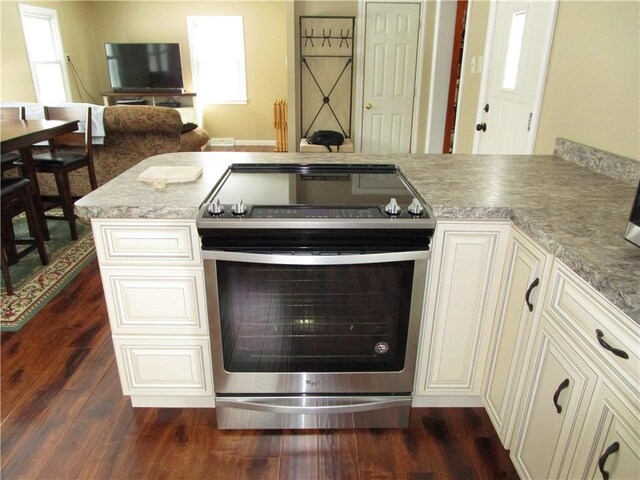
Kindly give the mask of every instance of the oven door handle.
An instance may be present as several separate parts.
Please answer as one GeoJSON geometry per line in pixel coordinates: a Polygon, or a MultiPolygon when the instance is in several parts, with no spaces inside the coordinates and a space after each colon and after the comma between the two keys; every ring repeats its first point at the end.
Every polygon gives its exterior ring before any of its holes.
{"type": "Polygon", "coordinates": [[[236,252],[223,251],[219,250],[202,250],[202,256],[204,260],[214,260],[268,264],[293,265],[345,265],[360,264],[383,263],[403,261],[426,260],[430,259],[430,250],[418,251],[396,252],[365,254],[358,254],[354,253],[333,255],[307,254],[271,254],[236,252]]]}
{"type": "Polygon", "coordinates": [[[412,397],[376,397],[362,396],[358,397],[346,396],[344,397],[261,397],[233,398],[217,397],[215,401],[216,407],[223,407],[282,414],[323,414],[352,413],[384,409],[388,408],[410,406],[412,397]]]}

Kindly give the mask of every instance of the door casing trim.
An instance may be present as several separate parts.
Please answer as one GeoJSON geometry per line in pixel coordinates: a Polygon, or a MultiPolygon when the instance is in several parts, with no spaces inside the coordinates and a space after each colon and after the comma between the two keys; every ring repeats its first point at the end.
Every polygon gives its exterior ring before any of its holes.
{"type": "MultiPolygon", "coordinates": [[[[356,21],[356,52],[354,78],[355,96],[354,126],[353,130],[356,134],[354,145],[354,151],[358,153],[362,152],[362,117],[364,85],[364,56],[366,36],[365,28],[366,22],[366,8],[368,3],[382,3],[374,1],[358,0],[358,15],[356,21]]],[[[426,23],[426,4],[428,0],[417,1],[397,0],[385,0],[386,3],[420,4],[419,32],[418,37],[416,73],[414,87],[414,97],[410,149],[410,153],[417,153],[418,141],[418,123],[420,116],[420,101],[423,78],[424,50],[426,23]]]]}
{"type": "MultiPolygon", "coordinates": [[[[537,89],[532,107],[531,128],[530,134],[527,143],[527,154],[533,154],[539,123],[543,97],[546,83],[551,52],[557,18],[559,0],[544,0],[555,3],[550,14],[552,22],[549,34],[545,40],[545,44],[542,47],[546,53],[546,57],[543,62],[543,67],[539,73],[537,89]]],[[[491,53],[493,46],[494,35],[496,26],[497,12],[499,0],[491,0],[484,53],[484,65],[489,68],[483,68],[481,79],[475,123],[482,123],[484,106],[488,88],[488,81],[491,62],[491,53]]],[[[480,141],[480,132],[476,131],[474,134],[472,152],[474,154],[478,153],[480,141]]],[[[461,83],[460,88],[462,92],[463,84],[461,83]]]]}

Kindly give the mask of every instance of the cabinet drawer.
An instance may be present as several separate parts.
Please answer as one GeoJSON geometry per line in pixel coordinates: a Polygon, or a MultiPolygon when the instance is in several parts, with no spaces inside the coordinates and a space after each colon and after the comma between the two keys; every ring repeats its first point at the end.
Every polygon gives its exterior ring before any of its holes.
{"type": "Polygon", "coordinates": [[[170,339],[123,337],[114,337],[113,341],[124,395],[173,395],[196,396],[213,395],[210,351],[208,339],[170,339]]]}
{"type": "Polygon", "coordinates": [[[101,271],[112,330],[114,334],[140,333],[145,334],[208,334],[208,327],[203,272],[199,269],[147,269],[141,270],[105,268],[101,271]]]}
{"type": "Polygon", "coordinates": [[[557,261],[552,274],[553,288],[548,298],[547,310],[551,312],[593,350],[601,360],[637,392],[640,375],[640,340],[637,326],[591,287],[557,261]],[[619,350],[629,357],[625,359],[610,350],[619,350]],[[604,347],[601,342],[612,348],[604,347]]]}
{"type": "Polygon", "coordinates": [[[193,222],[159,221],[142,221],[138,219],[134,221],[121,220],[115,221],[93,221],[92,223],[99,261],[101,265],[193,265],[201,263],[197,231],[193,222]]]}

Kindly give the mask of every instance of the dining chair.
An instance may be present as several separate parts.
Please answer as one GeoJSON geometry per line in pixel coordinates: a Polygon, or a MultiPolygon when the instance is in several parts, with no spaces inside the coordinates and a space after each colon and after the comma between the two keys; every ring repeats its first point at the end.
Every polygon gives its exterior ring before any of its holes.
{"type": "MultiPolygon", "coordinates": [[[[5,171],[11,170],[18,167],[14,163],[22,158],[18,151],[13,151],[1,155],[0,162],[0,176],[4,176],[5,171]]],[[[26,110],[24,106],[18,107],[0,107],[0,120],[12,120],[16,119],[25,120],[26,116],[26,110]]]]}
{"type": "Polygon", "coordinates": [[[76,132],[58,136],[49,141],[49,152],[32,156],[36,172],[54,175],[57,189],[58,197],[43,197],[46,212],[56,207],[61,207],[63,215],[44,215],[49,219],[68,221],[72,240],[77,240],[78,235],[69,175],[72,171],[82,168],[87,168],[91,190],[95,190],[98,185],[93,160],[91,114],[91,108],[75,106],[61,107],[50,107],[45,106],[44,111],[46,120],[77,120],[86,122],[84,133],[76,132]]]}
{"type": "Polygon", "coordinates": [[[44,243],[44,237],[32,198],[32,193],[29,187],[30,181],[22,177],[2,177],[0,181],[0,222],[1,248],[2,274],[8,296],[13,294],[13,289],[9,273],[9,266],[14,264],[34,249],[38,250],[40,260],[43,265],[48,264],[48,256],[44,243]],[[16,238],[12,219],[23,212],[25,213],[28,227],[31,238],[16,238]],[[19,251],[17,245],[26,245],[26,247],[19,251]]]}

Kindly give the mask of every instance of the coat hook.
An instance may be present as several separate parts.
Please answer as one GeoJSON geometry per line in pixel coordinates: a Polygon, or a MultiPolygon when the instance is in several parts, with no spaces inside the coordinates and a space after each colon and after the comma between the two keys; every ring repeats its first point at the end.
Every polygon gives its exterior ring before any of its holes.
{"type": "Polygon", "coordinates": [[[331,47],[330,39],[331,35],[331,30],[330,28],[328,34],[325,33],[325,29],[323,27],[323,34],[322,32],[323,37],[323,41],[321,46],[324,47],[325,43],[326,42],[327,42],[329,47],[331,47]]]}
{"type": "Polygon", "coordinates": [[[348,28],[346,34],[347,35],[343,34],[343,29],[341,29],[340,34],[341,41],[340,42],[339,48],[342,48],[343,44],[344,41],[346,45],[346,48],[349,48],[349,42],[348,44],[349,36],[349,30],[348,28]]]}
{"type": "Polygon", "coordinates": [[[306,47],[309,41],[311,43],[311,47],[314,47],[313,38],[313,29],[311,29],[311,33],[310,36],[307,32],[307,30],[305,27],[305,32],[304,34],[305,38],[305,42],[304,46],[306,47]]]}

